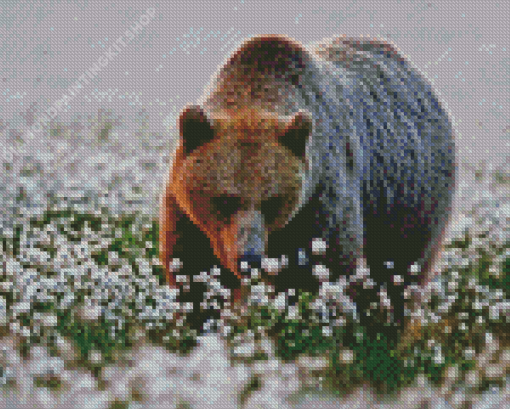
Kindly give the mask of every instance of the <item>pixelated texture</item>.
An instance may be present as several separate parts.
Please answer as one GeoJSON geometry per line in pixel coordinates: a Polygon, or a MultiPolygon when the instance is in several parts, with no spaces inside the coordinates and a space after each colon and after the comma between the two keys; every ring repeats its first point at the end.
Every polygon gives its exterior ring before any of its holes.
{"type": "MultiPolygon", "coordinates": [[[[394,305],[395,322],[403,319],[403,290],[412,281],[422,284],[449,214],[454,184],[454,154],[453,135],[447,116],[432,93],[430,86],[412,70],[395,48],[379,41],[341,37],[314,46],[312,53],[285,36],[257,37],[241,46],[218,73],[218,79],[209,87],[201,105],[209,112],[185,110],[180,119],[182,146],[177,152],[168,189],[176,203],[162,205],[162,218],[169,226],[163,226],[162,253],[176,240],[175,234],[184,239],[186,232],[176,230],[176,220],[188,216],[208,237],[221,264],[241,276],[236,263],[244,261],[246,254],[253,261],[267,251],[278,257],[283,253],[289,255],[288,273],[280,271],[275,280],[276,290],[300,287],[317,291],[319,282],[312,276],[312,267],[320,262],[331,272],[331,281],[336,281],[340,275],[352,275],[364,241],[363,252],[375,281],[386,285],[394,305]],[[307,258],[313,238],[325,239],[327,250],[321,260],[298,261],[298,249],[307,258]],[[224,201],[214,208],[232,210],[220,219],[208,209],[222,195],[238,201],[234,208],[224,201]],[[415,262],[420,268],[420,275],[414,281],[408,271],[415,262]],[[267,210],[279,213],[280,223],[274,223],[267,210]],[[403,277],[404,282],[392,283],[395,275],[403,277]],[[301,111],[312,116],[306,121],[299,116],[301,111]],[[308,166],[308,170],[298,168],[303,160],[308,166]],[[178,206],[184,215],[175,216],[178,206]]],[[[185,269],[196,257],[174,252],[172,256],[181,259],[185,269]]],[[[355,297],[358,305],[375,301],[363,293],[355,297]]]]}
{"type": "Polygon", "coordinates": [[[508,407],[509,334],[508,271],[508,95],[508,4],[504,2],[280,2],[275,4],[241,0],[209,3],[130,1],[115,3],[5,1],[0,6],[0,82],[4,98],[0,106],[0,407],[193,407],[384,407],[384,403],[406,407],[508,407]]]}

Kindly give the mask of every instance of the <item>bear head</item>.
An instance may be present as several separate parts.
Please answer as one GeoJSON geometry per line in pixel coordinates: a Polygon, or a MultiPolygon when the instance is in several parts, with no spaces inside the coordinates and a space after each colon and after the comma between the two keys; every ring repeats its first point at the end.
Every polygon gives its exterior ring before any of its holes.
{"type": "Polygon", "coordinates": [[[254,108],[212,111],[207,113],[199,106],[190,105],[183,110],[179,119],[180,141],[174,160],[171,188],[179,206],[207,236],[215,253],[223,265],[242,278],[246,261],[252,267],[259,267],[263,256],[267,251],[268,234],[274,230],[283,228],[300,208],[305,174],[308,167],[306,148],[312,133],[312,117],[308,112],[300,111],[288,117],[254,108]]]}

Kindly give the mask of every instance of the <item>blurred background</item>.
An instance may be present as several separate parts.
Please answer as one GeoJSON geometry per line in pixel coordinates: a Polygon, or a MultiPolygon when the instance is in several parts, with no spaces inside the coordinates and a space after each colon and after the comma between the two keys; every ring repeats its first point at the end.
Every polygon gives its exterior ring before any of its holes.
{"type": "MultiPolygon", "coordinates": [[[[155,215],[161,184],[167,173],[170,151],[175,142],[175,121],[184,104],[196,101],[214,73],[241,41],[255,34],[268,33],[286,34],[305,44],[336,35],[381,37],[393,42],[430,80],[451,115],[455,127],[459,183],[460,204],[469,206],[475,196],[469,188],[471,175],[497,171],[500,179],[506,177],[509,166],[510,111],[509,28],[510,3],[494,1],[320,1],[296,1],[272,2],[243,0],[215,2],[185,1],[158,2],[148,1],[124,1],[115,3],[95,1],[42,1],[5,1],[0,4],[0,87],[0,154],[5,162],[23,163],[21,171],[33,177],[22,189],[32,209],[48,198],[38,196],[41,188],[68,198],[86,196],[97,199],[107,188],[113,192],[103,202],[114,211],[134,207],[155,215]],[[69,88],[97,62],[115,43],[118,47],[109,61],[81,90],[33,141],[23,133],[41,119],[41,114],[67,94],[69,88]],[[155,10],[143,27],[138,21],[150,7],[155,10]],[[137,24],[140,28],[129,43],[125,32],[137,24]],[[135,191],[123,183],[141,185],[135,191]]],[[[4,174],[0,187],[4,192],[3,198],[20,192],[9,189],[15,181],[4,174]]]]}

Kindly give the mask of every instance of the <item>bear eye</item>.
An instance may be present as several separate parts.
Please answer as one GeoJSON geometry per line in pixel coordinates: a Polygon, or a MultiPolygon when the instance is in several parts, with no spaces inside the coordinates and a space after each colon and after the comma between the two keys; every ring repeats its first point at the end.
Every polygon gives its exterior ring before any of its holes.
{"type": "Polygon", "coordinates": [[[273,224],[280,215],[283,207],[285,203],[285,197],[281,196],[274,196],[269,198],[262,202],[261,207],[261,211],[264,217],[264,220],[267,225],[273,224]]]}
{"type": "Polygon", "coordinates": [[[224,219],[228,219],[238,211],[241,207],[242,203],[242,198],[238,197],[226,195],[221,195],[211,199],[214,209],[219,216],[224,219]]]}

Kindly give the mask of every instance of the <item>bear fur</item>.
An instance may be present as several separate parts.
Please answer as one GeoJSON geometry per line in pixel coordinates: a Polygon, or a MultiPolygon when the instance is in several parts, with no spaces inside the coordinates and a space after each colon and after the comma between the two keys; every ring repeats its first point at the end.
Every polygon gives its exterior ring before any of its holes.
{"type": "MultiPolygon", "coordinates": [[[[247,273],[243,266],[260,267],[263,257],[289,256],[277,275],[261,273],[279,291],[291,288],[317,292],[320,283],[313,273],[313,266],[326,266],[331,281],[356,273],[356,264],[364,258],[376,287],[370,291],[354,284],[350,292],[363,322],[368,323],[368,310],[380,287],[385,287],[392,304],[395,324],[401,325],[404,315],[403,291],[411,284],[423,285],[430,276],[432,264],[439,250],[451,206],[454,186],[454,151],[453,132],[448,116],[429,84],[393,45],[379,39],[338,37],[305,47],[287,36],[261,35],[245,41],[220,68],[198,104],[185,107],[179,118],[180,138],[161,205],[160,224],[160,257],[170,285],[177,288],[176,274],[188,276],[191,284],[195,275],[216,265],[221,267],[221,282],[239,296],[240,280],[247,273]],[[320,254],[310,251],[318,238],[327,245],[320,254]],[[180,270],[168,265],[177,258],[183,264],[180,270]]],[[[182,300],[199,300],[205,287],[194,287],[182,300]]]]}

